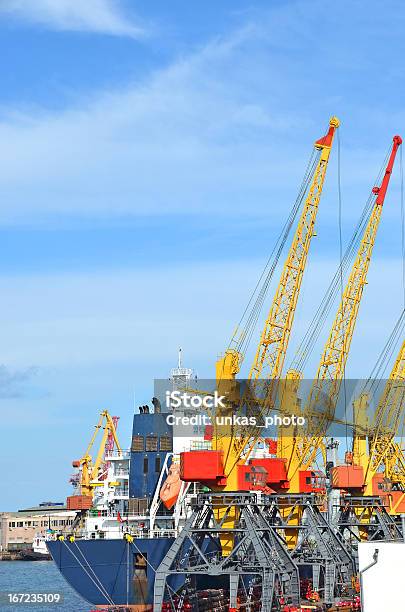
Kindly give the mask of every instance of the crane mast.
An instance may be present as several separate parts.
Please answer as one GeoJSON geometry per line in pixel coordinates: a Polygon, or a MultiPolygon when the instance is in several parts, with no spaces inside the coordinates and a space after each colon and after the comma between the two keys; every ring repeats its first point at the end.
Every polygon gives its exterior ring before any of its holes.
{"type": "MultiPolygon", "coordinates": [[[[290,481],[295,480],[299,469],[307,469],[313,462],[324,439],[326,429],[333,417],[341,386],[363,292],[366,282],[375,240],[381,217],[383,206],[397,151],[402,142],[400,136],[394,136],[392,148],[385,172],[380,187],[374,187],[373,192],[376,197],[370,217],[362,238],[358,252],[355,260],[327,341],[325,345],[317,371],[304,412],[306,419],[306,427],[305,434],[302,440],[297,440],[289,447],[288,466],[288,473],[290,481]]],[[[285,457],[285,445],[282,452],[285,457]]]]}

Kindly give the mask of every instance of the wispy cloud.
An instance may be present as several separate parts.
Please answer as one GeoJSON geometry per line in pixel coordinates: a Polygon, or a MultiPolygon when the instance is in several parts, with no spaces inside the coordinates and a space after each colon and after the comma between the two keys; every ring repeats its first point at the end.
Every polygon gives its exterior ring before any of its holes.
{"type": "Polygon", "coordinates": [[[250,33],[233,44],[228,41],[213,43],[195,54],[173,63],[166,69],[155,72],[142,82],[119,90],[94,94],[90,98],[79,100],[76,106],[58,114],[34,111],[8,112],[4,108],[0,125],[0,161],[6,164],[0,177],[1,188],[9,193],[10,215],[27,217],[33,210],[40,215],[64,213],[109,216],[177,212],[214,212],[218,210],[218,194],[223,193],[222,208],[235,210],[246,203],[246,198],[255,195],[259,206],[266,201],[271,178],[286,176],[296,166],[301,174],[304,165],[297,157],[290,159],[288,170],[272,146],[274,139],[280,139],[284,129],[291,129],[309,122],[303,116],[273,110],[273,101],[243,95],[243,84],[231,87],[226,73],[254,34],[250,33]]]}
{"type": "MultiPolygon", "coordinates": [[[[317,3],[306,14],[301,3],[293,6],[288,2],[283,9],[267,12],[265,18],[253,17],[251,23],[172,61],[167,67],[151,72],[142,79],[109,91],[79,93],[75,104],[57,113],[36,109],[0,108],[0,186],[3,204],[1,222],[36,222],[62,214],[103,218],[180,212],[206,214],[271,214],[276,220],[294,198],[314,139],[322,135],[330,114],[341,114],[343,176],[352,200],[363,202],[391,138],[405,118],[399,103],[391,104],[389,111],[377,111],[373,104],[371,69],[364,65],[364,88],[353,87],[359,76],[357,67],[349,63],[343,72],[336,50],[341,48],[341,31],[331,28],[324,52],[315,55],[310,34],[314,27],[315,12],[319,9],[319,19],[329,28],[327,12],[317,3]],[[297,30],[296,6],[302,9],[300,26],[297,30]]],[[[357,44],[360,58],[364,58],[367,44],[365,32],[360,45],[355,31],[349,30],[347,46],[357,44]]],[[[376,34],[372,47],[379,46],[382,54],[372,72],[386,63],[386,48],[376,34]]],[[[357,214],[355,207],[348,207],[349,214],[357,214]]],[[[400,37],[392,37],[395,45],[400,37]]]]}
{"type": "Polygon", "coordinates": [[[144,29],[125,17],[116,0],[3,0],[0,4],[0,14],[31,23],[41,25],[53,30],[78,31],[85,31],[120,36],[141,37],[144,33],[144,29]]]}
{"type": "Polygon", "coordinates": [[[20,398],[25,396],[26,388],[26,384],[37,374],[38,369],[34,367],[30,367],[22,369],[18,369],[12,370],[0,363],[0,399],[20,398]]]}

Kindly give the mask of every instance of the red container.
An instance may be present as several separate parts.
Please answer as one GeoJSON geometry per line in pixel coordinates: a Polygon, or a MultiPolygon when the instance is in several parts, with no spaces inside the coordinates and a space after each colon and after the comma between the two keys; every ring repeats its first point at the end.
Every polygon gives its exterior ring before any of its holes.
{"type": "Polygon", "coordinates": [[[207,482],[214,482],[224,478],[223,461],[223,452],[212,450],[198,450],[180,453],[180,476],[183,481],[190,482],[194,481],[207,482]]]}
{"type": "Polygon", "coordinates": [[[281,485],[287,481],[286,459],[278,458],[263,458],[261,459],[251,459],[249,463],[250,464],[255,466],[259,466],[265,469],[267,473],[267,477],[266,481],[268,485],[281,485]]]}
{"type": "Polygon", "coordinates": [[[321,472],[317,470],[300,470],[299,473],[299,485],[301,493],[319,493],[323,494],[326,493],[326,482],[325,475],[321,472]]]}

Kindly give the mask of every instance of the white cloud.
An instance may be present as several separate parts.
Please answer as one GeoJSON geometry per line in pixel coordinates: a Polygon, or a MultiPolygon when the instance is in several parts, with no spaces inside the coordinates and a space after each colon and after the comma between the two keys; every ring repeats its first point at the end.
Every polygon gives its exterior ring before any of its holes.
{"type": "MultiPolygon", "coordinates": [[[[404,117],[398,106],[368,122],[370,97],[365,90],[363,100],[336,98],[343,84],[336,82],[329,53],[337,49],[333,36],[327,49],[299,71],[299,54],[306,52],[308,23],[302,33],[295,31],[293,12],[287,7],[272,14],[259,25],[245,27],[178,60],[168,66],[122,88],[78,96],[74,105],[59,112],[25,108],[0,108],[0,187],[3,205],[0,223],[20,222],[36,223],[60,215],[112,218],[129,215],[187,212],[209,214],[272,215],[277,222],[283,218],[296,194],[313,141],[323,133],[330,115],[342,111],[342,154],[344,195],[349,192],[350,201],[345,210],[356,218],[391,137],[404,117]],[[296,32],[292,53],[279,53],[288,38],[279,33],[296,32]],[[368,128],[359,134],[359,121],[368,128]]],[[[336,179],[331,175],[326,184],[324,210],[336,211],[336,179]],[[330,206],[325,200],[332,193],[330,206]]],[[[329,173],[336,164],[336,153],[329,173]]]]}
{"type": "Polygon", "coordinates": [[[0,13],[13,17],[19,20],[41,25],[51,29],[71,31],[87,31],[120,36],[140,37],[144,31],[125,17],[122,13],[116,0],[2,0],[0,4],[0,13]]]}
{"type": "MultiPolygon", "coordinates": [[[[271,100],[243,100],[244,94],[239,85],[231,87],[228,80],[221,81],[244,40],[233,43],[214,43],[196,54],[152,75],[142,83],[133,84],[122,90],[102,94],[80,102],[76,107],[57,114],[34,111],[8,113],[5,108],[0,126],[0,160],[3,170],[0,176],[0,185],[8,210],[3,210],[2,220],[23,216],[65,213],[116,216],[123,214],[163,213],[181,211],[216,213],[220,198],[223,209],[246,208],[246,201],[256,195],[258,207],[268,204],[268,192],[276,188],[276,177],[287,177],[293,169],[301,179],[305,163],[295,154],[286,165],[274,147],[275,141],[281,139],[283,130],[308,124],[306,118],[275,110],[271,100]]],[[[311,144],[313,130],[304,150],[309,154],[311,144]]]]}

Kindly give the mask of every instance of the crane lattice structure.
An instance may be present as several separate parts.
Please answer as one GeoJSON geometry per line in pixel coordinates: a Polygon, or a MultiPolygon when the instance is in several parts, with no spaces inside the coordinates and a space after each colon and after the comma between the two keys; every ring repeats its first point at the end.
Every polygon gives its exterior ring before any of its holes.
{"type": "MultiPolygon", "coordinates": [[[[304,431],[290,443],[287,453],[285,445],[281,444],[282,454],[288,461],[288,473],[290,484],[294,478],[293,492],[298,484],[297,475],[300,469],[308,469],[313,463],[319,450],[323,445],[327,428],[333,419],[343,378],[364,288],[367,282],[367,276],[385,199],[397,151],[402,142],[400,136],[395,136],[387,166],[380,187],[374,187],[375,202],[362,238],[359,249],[350,274],[327,341],[325,345],[303,414],[306,419],[306,425],[304,431]]],[[[296,379],[301,374],[296,373],[296,379]]]]}
{"type": "MultiPolygon", "coordinates": [[[[249,388],[241,403],[236,391],[236,402],[242,407],[252,403],[250,396],[254,396],[253,405],[260,399],[262,412],[271,408],[277,383],[281,375],[295,314],[311,242],[329,160],[331,148],[336,130],[339,126],[339,120],[335,117],[330,118],[328,134],[315,142],[315,148],[318,152],[318,157],[294,236],[286,258],[279,282],[263,328],[256,354],[248,376],[249,388]]],[[[221,485],[221,490],[236,490],[236,467],[247,447],[254,445],[254,437],[248,428],[222,428],[214,434],[214,448],[223,452],[224,471],[227,479],[225,488],[221,485]]],[[[233,348],[229,348],[222,359],[217,362],[216,370],[218,383],[228,396],[232,397],[235,376],[239,371],[243,355],[233,348]]],[[[249,457],[249,452],[245,452],[245,460],[249,457]]],[[[309,182],[310,174],[304,182],[309,182]]],[[[243,337],[249,332],[245,331],[243,337]]]]}
{"type": "Polygon", "coordinates": [[[73,466],[80,468],[80,475],[79,486],[81,495],[91,497],[93,496],[94,487],[100,485],[100,471],[106,459],[105,454],[105,449],[109,436],[112,436],[115,445],[118,452],[122,451],[117,437],[115,423],[106,409],[101,414],[85,453],[81,459],[73,462],[73,466]],[[97,453],[94,461],[91,453],[99,432],[102,428],[103,432],[97,453]]]}

